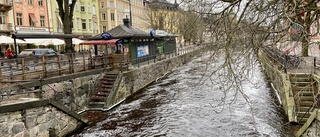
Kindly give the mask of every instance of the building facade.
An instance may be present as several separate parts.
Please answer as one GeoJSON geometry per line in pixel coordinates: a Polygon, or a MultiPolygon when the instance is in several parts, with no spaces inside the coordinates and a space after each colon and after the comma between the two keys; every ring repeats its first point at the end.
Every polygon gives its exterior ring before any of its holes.
{"type": "Polygon", "coordinates": [[[12,0],[0,0],[0,35],[6,35],[8,36],[13,33],[13,26],[12,7],[13,7],[12,4],[12,0]]]}
{"type": "Polygon", "coordinates": [[[103,32],[107,31],[119,25],[123,24],[123,19],[125,18],[129,18],[130,20],[130,10],[131,12],[132,22],[132,26],[133,26],[145,31],[148,31],[150,27],[146,24],[148,20],[145,16],[145,4],[144,0],[99,0],[99,6],[100,26],[100,30],[103,32]]]}
{"type": "MultiPolygon", "coordinates": [[[[80,38],[89,37],[99,33],[99,27],[98,27],[100,23],[99,21],[98,10],[97,5],[98,7],[98,0],[77,0],[77,2],[75,5],[73,15],[73,27],[72,32],[74,36],[75,37],[80,38]]],[[[61,17],[59,15],[59,9],[56,0],[50,0],[51,2],[50,6],[51,5],[50,9],[51,13],[50,20],[51,24],[51,29],[53,33],[59,33],[63,34],[63,25],[61,17]]]]}
{"type": "Polygon", "coordinates": [[[147,15],[150,19],[150,22],[151,28],[158,30],[164,30],[171,33],[177,33],[177,29],[176,27],[178,23],[177,19],[184,15],[178,14],[179,8],[179,6],[176,1],[173,4],[165,0],[150,0],[149,3],[149,11],[147,15]]]}
{"type": "Polygon", "coordinates": [[[33,33],[44,34],[48,34],[50,33],[49,26],[49,16],[48,11],[47,0],[13,0],[13,19],[14,29],[16,33],[33,33]]]}

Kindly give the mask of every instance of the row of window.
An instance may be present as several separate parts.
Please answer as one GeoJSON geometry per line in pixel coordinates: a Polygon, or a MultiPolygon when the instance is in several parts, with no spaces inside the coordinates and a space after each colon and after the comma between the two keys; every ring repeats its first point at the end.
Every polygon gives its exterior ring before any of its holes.
{"type": "MultiPolygon", "coordinates": [[[[18,26],[22,26],[24,25],[22,13],[16,13],[16,17],[17,23],[18,26]]],[[[35,25],[37,21],[35,16],[33,15],[35,14],[29,14],[29,20],[28,18],[29,22],[30,27],[31,26],[35,26],[35,25]]],[[[40,25],[41,27],[45,27],[45,16],[40,15],[40,25]]]]}
{"type": "MultiPolygon", "coordinates": [[[[96,10],[95,5],[92,5],[92,14],[95,15],[96,15],[96,10]]],[[[85,6],[81,5],[83,6],[80,6],[80,11],[82,12],[86,12],[86,10],[85,6]]],[[[75,7],[75,11],[79,11],[78,6],[76,3],[75,7]]],[[[88,13],[91,13],[90,6],[88,6],[87,9],[88,13]]]]}
{"type": "MultiPolygon", "coordinates": [[[[38,5],[41,6],[45,5],[43,4],[43,0],[36,0],[38,1],[38,5]]],[[[30,5],[32,5],[34,0],[27,0],[27,3],[30,5]]],[[[15,0],[15,2],[21,3],[23,0],[15,0]]]]}
{"type": "MultiPolygon", "coordinates": [[[[76,18],[77,22],[76,21],[77,25],[77,29],[80,29],[80,27],[84,30],[86,30],[87,28],[87,20],[85,19],[81,19],[81,26],[80,23],[80,18],[76,18]]],[[[90,18],[88,21],[88,27],[90,28],[87,29],[91,30],[92,30],[92,25],[92,21],[90,18]]],[[[95,26],[93,27],[96,27],[97,22],[96,24],[96,22],[93,23],[95,26]]]]}
{"type": "MultiPolygon", "coordinates": [[[[102,20],[106,20],[106,13],[101,13],[101,18],[102,20]]],[[[111,21],[115,21],[115,17],[114,13],[112,13],[110,14],[111,20],[111,21]]]]}

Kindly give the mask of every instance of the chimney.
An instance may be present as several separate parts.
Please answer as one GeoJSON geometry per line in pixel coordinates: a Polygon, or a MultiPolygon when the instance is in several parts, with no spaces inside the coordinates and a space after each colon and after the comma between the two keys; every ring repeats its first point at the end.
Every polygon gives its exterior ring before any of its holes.
{"type": "Polygon", "coordinates": [[[128,18],[124,18],[123,21],[124,25],[128,27],[128,28],[132,27],[130,25],[130,20],[128,18]]]}

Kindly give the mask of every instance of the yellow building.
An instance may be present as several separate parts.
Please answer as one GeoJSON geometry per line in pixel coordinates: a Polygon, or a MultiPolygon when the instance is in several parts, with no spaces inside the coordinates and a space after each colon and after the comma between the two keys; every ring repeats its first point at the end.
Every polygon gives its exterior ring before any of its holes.
{"type": "Polygon", "coordinates": [[[113,28],[118,25],[123,25],[123,19],[126,18],[130,18],[130,10],[131,8],[132,25],[142,30],[147,31],[148,31],[150,27],[146,24],[150,21],[146,18],[145,13],[145,4],[144,0],[99,0],[99,7],[100,25],[100,29],[102,32],[107,31],[113,28]]]}
{"type": "Polygon", "coordinates": [[[164,30],[167,32],[173,33],[177,33],[177,27],[176,27],[178,23],[177,19],[184,15],[182,15],[178,14],[179,8],[179,6],[175,0],[175,3],[173,4],[165,0],[150,0],[148,4],[150,8],[149,9],[147,16],[149,16],[150,20],[150,24],[151,28],[158,30],[164,30]]]}
{"type": "MultiPolygon", "coordinates": [[[[77,0],[77,2],[74,9],[73,20],[73,27],[72,32],[74,36],[80,38],[89,37],[94,35],[100,33],[99,28],[100,25],[98,13],[98,0],[77,0]]],[[[50,24],[51,32],[56,33],[63,33],[63,28],[62,21],[59,15],[59,10],[57,5],[56,0],[49,0],[51,1],[51,5],[50,9],[51,13],[49,13],[51,18],[50,19],[50,24]]]]}

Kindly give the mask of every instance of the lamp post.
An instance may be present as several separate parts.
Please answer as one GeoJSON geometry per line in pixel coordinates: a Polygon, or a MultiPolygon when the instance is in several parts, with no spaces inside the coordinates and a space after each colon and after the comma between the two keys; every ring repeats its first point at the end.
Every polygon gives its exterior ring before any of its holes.
{"type": "Polygon", "coordinates": [[[129,10],[130,14],[129,12],[130,16],[130,26],[132,26],[132,19],[131,6],[131,0],[129,0],[129,8],[130,12],[129,10]]]}

